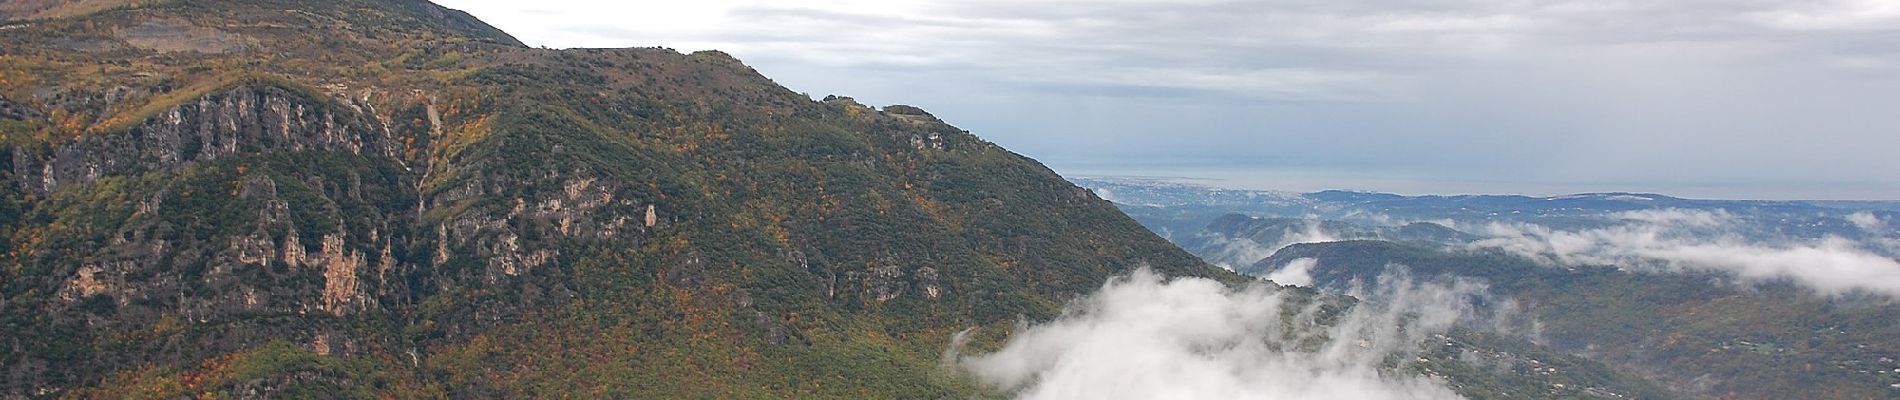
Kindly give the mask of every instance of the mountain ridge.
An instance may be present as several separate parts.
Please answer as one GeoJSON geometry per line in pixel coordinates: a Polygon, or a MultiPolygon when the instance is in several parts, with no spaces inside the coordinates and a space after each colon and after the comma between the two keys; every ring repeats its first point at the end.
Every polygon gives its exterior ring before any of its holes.
{"type": "Polygon", "coordinates": [[[611,396],[760,397],[940,397],[976,391],[969,382],[939,373],[939,355],[952,333],[976,327],[972,347],[994,346],[1019,319],[1046,317],[1116,273],[1147,267],[1173,275],[1241,281],[1152,236],[1108,203],[1064,181],[1047,168],[909,107],[872,108],[814,101],[784,88],[721,51],[682,54],[668,49],[533,49],[464,14],[422,2],[166,1],[53,18],[9,21],[0,71],[0,147],[0,263],[5,264],[0,393],[7,396],[117,397],[228,396],[470,397],[611,396]]]}

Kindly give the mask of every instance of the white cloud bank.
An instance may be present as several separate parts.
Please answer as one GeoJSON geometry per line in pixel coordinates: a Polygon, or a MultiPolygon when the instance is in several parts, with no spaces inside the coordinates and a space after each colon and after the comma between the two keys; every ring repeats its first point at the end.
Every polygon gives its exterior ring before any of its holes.
{"type": "Polygon", "coordinates": [[[960,364],[980,380],[1023,399],[1451,399],[1461,398],[1434,378],[1392,372],[1380,366],[1389,356],[1411,361],[1421,342],[1443,332],[1472,311],[1462,300],[1482,288],[1466,285],[1414,285],[1406,278],[1384,279],[1379,292],[1363,297],[1383,299],[1381,303],[1360,303],[1329,327],[1312,324],[1318,307],[1291,301],[1286,291],[1256,284],[1235,291],[1215,281],[1197,278],[1166,279],[1143,269],[1127,277],[1112,279],[1098,292],[1071,305],[1060,318],[1018,331],[1002,349],[990,354],[963,358],[960,364]]]}
{"type": "Polygon", "coordinates": [[[1726,213],[1678,210],[1661,210],[1624,213],[1619,215],[1631,223],[1612,227],[1566,231],[1533,224],[1491,224],[1485,232],[1495,238],[1474,242],[1473,247],[1499,249],[1529,257],[1550,265],[1610,265],[1654,272],[1687,271],[1712,271],[1728,273],[1749,281],[1789,280],[1830,296],[1869,292],[1900,298],[1900,261],[1874,253],[1860,243],[1837,237],[1790,243],[1758,243],[1729,232],[1736,222],[1735,217],[1726,213]]]}

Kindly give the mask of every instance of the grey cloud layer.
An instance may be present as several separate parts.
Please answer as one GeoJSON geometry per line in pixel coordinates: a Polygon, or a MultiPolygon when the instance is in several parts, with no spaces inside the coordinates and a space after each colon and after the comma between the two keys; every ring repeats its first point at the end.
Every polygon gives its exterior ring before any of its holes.
{"type": "Polygon", "coordinates": [[[1579,50],[1610,53],[1695,53],[1777,63],[1809,63],[1846,68],[1893,67],[1896,47],[1882,39],[1900,28],[1900,12],[1886,2],[1787,2],[1411,1],[1360,3],[1298,1],[1110,2],[1033,2],[965,1],[917,6],[917,14],[895,15],[777,5],[738,7],[734,16],[757,24],[727,37],[738,46],[766,43],[801,52],[784,55],[846,65],[895,58],[916,66],[984,66],[993,70],[1030,74],[1020,79],[1232,91],[1241,96],[1287,95],[1297,99],[1337,99],[1348,93],[1395,95],[1380,77],[1412,77],[1463,64],[1576,54],[1579,50]],[[1788,53],[1810,57],[1785,58],[1788,53]]]}
{"type": "MultiPolygon", "coordinates": [[[[1521,192],[1557,186],[1722,197],[1900,198],[1900,163],[1882,149],[1899,148],[1900,48],[1900,9],[1888,0],[1765,1],[1599,1],[1403,0],[1360,2],[1301,0],[1226,1],[945,1],[695,2],[707,19],[686,25],[614,18],[670,12],[662,7],[559,0],[536,2],[536,8],[565,10],[557,17],[513,12],[527,6],[492,0],[453,0],[445,4],[470,10],[533,43],[557,46],[663,46],[726,49],[796,90],[852,95],[873,103],[913,103],[1012,148],[1064,168],[1105,161],[1166,174],[1162,160],[1187,158],[1226,168],[1345,171],[1466,182],[1492,192],[1521,192]]],[[[1341,183],[1351,189],[1381,189],[1378,182],[1341,183]]]]}

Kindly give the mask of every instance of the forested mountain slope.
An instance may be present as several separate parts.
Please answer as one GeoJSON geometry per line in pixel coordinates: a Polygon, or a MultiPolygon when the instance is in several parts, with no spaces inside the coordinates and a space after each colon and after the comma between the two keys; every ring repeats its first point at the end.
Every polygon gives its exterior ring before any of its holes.
{"type": "Polygon", "coordinates": [[[0,24],[0,211],[0,316],[0,395],[160,398],[207,391],[246,396],[389,393],[398,396],[936,397],[968,390],[959,379],[937,379],[939,353],[953,332],[978,325],[979,338],[1001,337],[1019,318],[1047,316],[1113,274],[1145,265],[1176,276],[1236,277],[1206,266],[1042,166],[907,106],[877,110],[845,99],[820,102],[782,88],[724,53],[656,49],[533,49],[465,14],[419,1],[164,1],[108,5],[54,4],[0,24]]]}

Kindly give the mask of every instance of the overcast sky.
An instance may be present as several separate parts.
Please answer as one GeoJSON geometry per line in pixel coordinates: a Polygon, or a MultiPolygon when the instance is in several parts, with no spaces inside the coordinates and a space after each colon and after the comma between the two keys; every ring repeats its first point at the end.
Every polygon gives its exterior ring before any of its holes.
{"type": "Polygon", "coordinates": [[[1594,191],[1645,191],[1697,197],[1900,199],[1900,0],[1751,1],[1319,0],[1123,0],[727,1],[438,0],[496,25],[531,45],[553,47],[669,47],[683,51],[718,49],[733,54],[781,84],[812,95],[842,94],[872,105],[911,104],[1070,175],[1135,174],[1222,178],[1235,185],[1300,191],[1337,188],[1419,193],[1564,193],[1594,191]]]}

